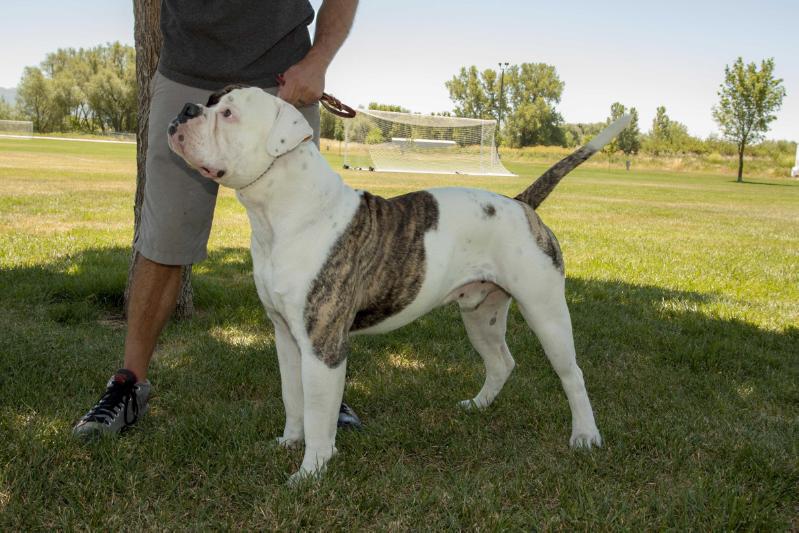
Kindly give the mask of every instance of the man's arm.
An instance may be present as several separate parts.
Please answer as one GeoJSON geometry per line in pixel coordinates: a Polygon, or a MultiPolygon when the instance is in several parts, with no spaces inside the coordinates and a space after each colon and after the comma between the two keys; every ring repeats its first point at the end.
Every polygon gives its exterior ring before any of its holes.
{"type": "Polygon", "coordinates": [[[308,105],[319,100],[324,89],[324,82],[326,71],[338,50],[346,39],[353,22],[358,0],[324,0],[322,5],[319,9],[313,46],[302,60],[288,69],[284,74],[285,84],[279,89],[278,96],[296,106],[308,105]]]}

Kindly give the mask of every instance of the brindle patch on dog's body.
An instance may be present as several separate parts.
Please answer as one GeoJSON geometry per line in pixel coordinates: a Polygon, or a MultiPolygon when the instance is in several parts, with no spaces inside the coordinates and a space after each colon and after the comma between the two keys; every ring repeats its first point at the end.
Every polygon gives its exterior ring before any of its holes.
{"type": "Polygon", "coordinates": [[[540,249],[551,258],[554,266],[561,274],[565,273],[562,253],[557,239],[552,231],[543,222],[533,208],[521,202],[519,202],[523,209],[527,218],[530,231],[540,249]]]}
{"type": "Polygon", "coordinates": [[[337,366],[345,359],[348,333],[373,326],[399,312],[412,302],[418,293],[424,280],[426,266],[424,240],[425,233],[437,227],[439,214],[437,201],[429,192],[420,191],[389,199],[385,199],[362,191],[360,205],[345,231],[333,246],[307,297],[304,315],[306,329],[318,357],[329,367],[337,366]]]}

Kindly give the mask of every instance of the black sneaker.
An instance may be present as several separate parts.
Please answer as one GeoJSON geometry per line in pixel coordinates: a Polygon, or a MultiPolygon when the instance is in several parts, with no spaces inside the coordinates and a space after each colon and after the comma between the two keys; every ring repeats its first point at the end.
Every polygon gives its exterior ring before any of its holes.
{"type": "Polygon", "coordinates": [[[363,430],[362,425],[360,420],[356,413],[346,403],[342,402],[340,409],[337,425],[340,428],[347,429],[363,430]]]}
{"type": "Polygon", "coordinates": [[[110,378],[105,392],[96,405],[88,411],[73,428],[73,436],[81,438],[92,438],[107,434],[117,434],[136,423],[139,418],[145,414],[148,408],[148,399],[150,391],[150,385],[149,381],[136,384],[136,375],[126,369],[120,369],[110,378]]]}

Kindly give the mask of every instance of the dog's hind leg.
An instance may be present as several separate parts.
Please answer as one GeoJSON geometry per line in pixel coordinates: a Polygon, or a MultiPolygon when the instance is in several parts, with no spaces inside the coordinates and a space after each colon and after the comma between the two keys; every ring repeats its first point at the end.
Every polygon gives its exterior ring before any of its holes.
{"type": "Polygon", "coordinates": [[[458,300],[463,321],[470,341],[475,349],[481,356],[485,365],[486,375],[483,387],[474,398],[460,402],[460,406],[466,408],[484,408],[491,404],[498,394],[514,368],[515,363],[505,341],[507,315],[511,298],[506,292],[496,285],[477,282],[458,290],[458,300]],[[474,302],[482,297],[479,303],[474,302]]]}
{"type": "Polygon", "coordinates": [[[526,321],[537,336],[553,368],[559,377],[568,400],[572,416],[572,431],[570,442],[571,447],[584,447],[589,448],[593,445],[601,446],[602,440],[596,425],[581,371],[577,364],[570,317],[565,298],[563,277],[558,282],[539,285],[536,290],[525,291],[522,287],[512,292],[526,321]]]}

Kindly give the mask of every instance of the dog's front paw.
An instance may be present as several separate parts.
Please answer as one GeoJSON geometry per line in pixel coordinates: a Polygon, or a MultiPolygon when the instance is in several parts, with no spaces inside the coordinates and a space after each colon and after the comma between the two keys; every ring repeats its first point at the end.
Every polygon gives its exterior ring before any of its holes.
{"type": "Polygon", "coordinates": [[[306,446],[304,458],[299,470],[290,476],[287,483],[289,487],[294,487],[307,482],[315,482],[319,480],[326,469],[329,461],[337,452],[335,446],[318,448],[306,446]]]}
{"type": "Polygon", "coordinates": [[[302,446],[303,440],[299,438],[295,438],[277,437],[275,440],[275,444],[280,447],[293,450],[298,449],[302,446]]]}
{"type": "Polygon", "coordinates": [[[574,432],[571,437],[569,443],[573,449],[590,449],[594,446],[598,447],[602,447],[602,439],[597,429],[586,431],[574,432]]]}
{"type": "Polygon", "coordinates": [[[290,476],[286,484],[288,488],[294,489],[304,485],[310,485],[317,482],[321,479],[321,470],[310,471],[300,468],[299,470],[290,476]]]}

